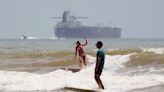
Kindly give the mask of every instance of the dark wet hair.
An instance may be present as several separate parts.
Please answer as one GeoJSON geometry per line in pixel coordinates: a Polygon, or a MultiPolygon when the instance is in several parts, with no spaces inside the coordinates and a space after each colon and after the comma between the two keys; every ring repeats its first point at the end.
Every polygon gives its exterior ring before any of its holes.
{"type": "Polygon", "coordinates": [[[79,44],[80,44],[80,41],[75,42],[79,44]]]}
{"type": "Polygon", "coordinates": [[[99,46],[102,47],[103,46],[103,42],[102,41],[98,41],[97,44],[101,45],[99,46]]]}

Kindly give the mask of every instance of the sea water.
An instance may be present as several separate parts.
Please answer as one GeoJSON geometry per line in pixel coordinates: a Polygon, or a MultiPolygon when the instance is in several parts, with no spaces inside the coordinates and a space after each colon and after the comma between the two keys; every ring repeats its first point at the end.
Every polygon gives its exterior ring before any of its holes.
{"type": "Polygon", "coordinates": [[[1,39],[0,42],[0,91],[7,92],[54,92],[66,92],[68,91],[62,88],[67,87],[73,87],[89,89],[98,89],[98,85],[96,83],[94,79],[94,72],[96,60],[96,53],[97,49],[94,44],[99,40],[103,41],[106,55],[104,69],[101,78],[105,88],[104,92],[145,92],[140,90],[149,90],[146,88],[159,87],[157,91],[162,92],[164,83],[164,39],[88,39],[88,44],[84,48],[87,55],[87,67],[76,73],[69,71],[63,70],[60,68],[78,68],[78,59],[75,59],[75,44],[77,40],[81,41],[81,43],[85,43],[84,39],[34,39],[29,40],[9,39],[1,39]]]}

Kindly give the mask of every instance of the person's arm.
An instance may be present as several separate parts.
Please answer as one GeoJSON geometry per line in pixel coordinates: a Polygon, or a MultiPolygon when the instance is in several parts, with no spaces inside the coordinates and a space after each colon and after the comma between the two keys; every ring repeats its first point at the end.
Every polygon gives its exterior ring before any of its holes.
{"type": "Polygon", "coordinates": [[[95,70],[98,71],[98,68],[100,64],[101,60],[101,58],[99,57],[97,57],[95,70]]]}
{"type": "Polygon", "coordinates": [[[86,43],[84,44],[81,45],[83,46],[87,45],[87,43],[87,39],[85,37],[85,41],[86,43]]]}
{"type": "Polygon", "coordinates": [[[77,56],[77,46],[75,49],[75,60],[77,56]]]}
{"type": "Polygon", "coordinates": [[[97,54],[96,63],[95,71],[98,71],[98,68],[101,62],[101,59],[99,51],[97,54]]]}

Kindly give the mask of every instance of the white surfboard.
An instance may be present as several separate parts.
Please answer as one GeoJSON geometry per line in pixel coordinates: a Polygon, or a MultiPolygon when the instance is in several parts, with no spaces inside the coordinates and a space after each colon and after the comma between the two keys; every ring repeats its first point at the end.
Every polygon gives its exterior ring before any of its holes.
{"type": "Polygon", "coordinates": [[[68,71],[77,72],[81,71],[80,70],[79,68],[60,68],[60,69],[68,71]]]}
{"type": "Polygon", "coordinates": [[[78,92],[100,92],[100,90],[96,89],[83,88],[71,87],[64,87],[65,90],[68,90],[78,92]]]}

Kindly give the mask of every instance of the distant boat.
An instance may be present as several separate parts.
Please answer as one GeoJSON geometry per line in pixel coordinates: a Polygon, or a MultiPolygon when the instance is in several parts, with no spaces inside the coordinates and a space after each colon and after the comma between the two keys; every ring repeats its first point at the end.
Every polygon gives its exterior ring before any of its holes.
{"type": "Polygon", "coordinates": [[[19,38],[24,40],[28,38],[28,36],[24,35],[23,35],[19,38]]]}
{"type": "Polygon", "coordinates": [[[26,36],[28,35],[23,35],[19,38],[23,40],[30,39],[38,39],[36,37],[26,36]]]}
{"type": "Polygon", "coordinates": [[[70,15],[69,11],[64,11],[62,17],[54,17],[52,18],[57,19],[61,18],[62,20],[63,21],[59,22],[55,25],[54,32],[56,36],[56,37],[61,38],[85,38],[83,37],[92,38],[121,38],[121,30],[123,29],[116,27],[107,27],[91,26],[87,26],[81,25],[83,24],[79,21],[75,19],[79,18],[84,19],[88,18],[86,17],[78,17],[71,15],[70,15]]]}

